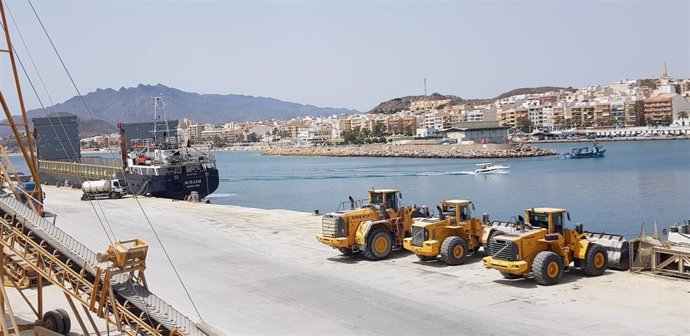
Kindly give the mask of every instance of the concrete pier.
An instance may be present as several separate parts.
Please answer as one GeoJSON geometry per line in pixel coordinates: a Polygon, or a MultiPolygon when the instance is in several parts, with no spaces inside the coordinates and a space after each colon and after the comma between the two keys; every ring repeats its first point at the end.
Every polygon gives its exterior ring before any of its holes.
{"type": "MultiPolygon", "coordinates": [[[[538,286],[533,280],[504,280],[498,272],[483,268],[480,255],[469,258],[468,264],[453,267],[437,262],[420,262],[415,256],[404,251],[395,253],[391,259],[376,262],[341,256],[338,252],[316,241],[314,236],[320,232],[320,216],[296,211],[255,209],[233,206],[179,202],[164,199],[138,198],[140,203],[165,246],[205,321],[228,334],[254,335],[259,334],[314,335],[320,334],[399,335],[501,334],[522,335],[561,334],[687,334],[688,301],[690,297],[690,281],[608,270],[603,276],[590,278],[578,273],[566,273],[561,284],[548,287],[538,286]]],[[[150,290],[195,320],[198,318],[135,199],[105,200],[91,203],[80,201],[81,191],[63,188],[46,187],[47,206],[58,213],[57,225],[93,250],[104,251],[110,242],[105,232],[112,232],[118,240],[138,238],[150,244],[146,273],[150,290]]],[[[64,299],[56,296],[48,307],[67,307],[64,299]]],[[[73,332],[79,331],[73,321],[73,332]]]]}

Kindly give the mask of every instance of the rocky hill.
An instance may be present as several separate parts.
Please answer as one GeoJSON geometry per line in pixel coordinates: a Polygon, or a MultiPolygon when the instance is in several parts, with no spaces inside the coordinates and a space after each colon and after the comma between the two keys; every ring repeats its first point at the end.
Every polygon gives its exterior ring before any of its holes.
{"type": "Polygon", "coordinates": [[[535,94],[546,93],[546,92],[563,90],[576,91],[571,87],[567,88],[559,87],[543,86],[545,87],[527,88],[520,88],[509,91],[502,94],[494,98],[493,101],[499,100],[510,97],[516,95],[531,94],[535,94]]]}
{"type": "Polygon", "coordinates": [[[421,95],[419,96],[408,96],[392,99],[381,103],[368,112],[371,113],[381,113],[390,114],[405,110],[411,109],[415,105],[421,105],[420,102],[448,101],[441,105],[455,105],[464,104],[477,105],[491,103],[501,99],[515,95],[526,94],[535,94],[559,90],[570,90],[575,91],[571,88],[553,87],[544,86],[546,87],[526,88],[519,88],[504,93],[494,98],[488,99],[466,99],[452,95],[443,95],[438,93],[434,93],[428,96],[421,95]]]}
{"type": "Polygon", "coordinates": [[[465,103],[474,104],[482,103],[484,100],[473,99],[467,100],[457,96],[451,95],[443,95],[438,93],[434,93],[428,96],[421,95],[417,96],[407,96],[393,99],[381,103],[372,109],[369,113],[381,113],[390,114],[411,108],[412,106],[421,102],[438,102],[438,105],[456,105],[465,103]]]}
{"type": "MultiPolygon", "coordinates": [[[[56,112],[66,112],[74,114],[86,120],[102,120],[114,125],[120,122],[139,122],[153,119],[151,97],[163,95],[167,104],[168,119],[180,119],[187,118],[201,122],[218,123],[273,119],[290,119],[295,117],[352,113],[357,111],[340,108],[320,107],[283,101],[271,98],[229,94],[201,94],[183,91],[160,84],[154,85],[145,85],[141,84],[136,87],[122,88],[118,90],[110,89],[99,89],[83,96],[92,114],[87,112],[80,98],[74,97],[62,103],[49,107],[47,111],[56,112]]],[[[28,112],[29,116],[46,116],[44,111],[37,109],[28,112]]]]}

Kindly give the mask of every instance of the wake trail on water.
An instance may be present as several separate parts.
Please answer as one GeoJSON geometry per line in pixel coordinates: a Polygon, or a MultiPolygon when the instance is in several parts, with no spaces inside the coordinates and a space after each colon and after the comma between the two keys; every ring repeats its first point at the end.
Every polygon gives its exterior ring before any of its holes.
{"type": "Polygon", "coordinates": [[[234,193],[215,193],[208,195],[204,198],[219,198],[234,197],[239,195],[235,193],[234,193]]]}

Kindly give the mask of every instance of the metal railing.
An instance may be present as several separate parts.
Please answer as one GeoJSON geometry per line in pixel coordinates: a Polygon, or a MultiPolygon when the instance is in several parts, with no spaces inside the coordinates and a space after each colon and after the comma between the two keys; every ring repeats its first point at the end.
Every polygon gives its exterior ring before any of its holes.
{"type": "Polygon", "coordinates": [[[39,160],[39,169],[46,172],[58,174],[63,174],[77,176],[84,179],[108,179],[117,178],[118,174],[122,172],[122,168],[118,167],[106,166],[87,164],[67,162],[51,161],[39,160]]]}

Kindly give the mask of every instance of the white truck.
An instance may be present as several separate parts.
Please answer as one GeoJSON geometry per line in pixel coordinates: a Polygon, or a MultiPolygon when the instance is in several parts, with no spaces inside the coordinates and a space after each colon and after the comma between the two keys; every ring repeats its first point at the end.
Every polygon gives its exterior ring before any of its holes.
{"type": "Polygon", "coordinates": [[[111,180],[107,180],[85,181],[82,184],[82,188],[83,194],[80,200],[91,200],[99,198],[103,198],[116,199],[121,198],[126,192],[119,180],[115,179],[111,180]]]}

